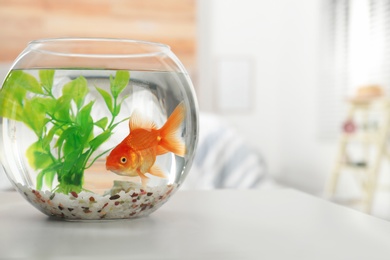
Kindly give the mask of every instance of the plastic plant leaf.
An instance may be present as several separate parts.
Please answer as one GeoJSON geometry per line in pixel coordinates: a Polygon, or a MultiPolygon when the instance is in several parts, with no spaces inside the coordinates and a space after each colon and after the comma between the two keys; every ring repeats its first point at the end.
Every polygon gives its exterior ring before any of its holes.
{"type": "Polygon", "coordinates": [[[0,116],[7,118],[13,119],[18,121],[22,121],[23,119],[24,112],[23,108],[17,100],[16,100],[12,98],[6,96],[8,95],[1,95],[0,93],[0,116]]]}
{"type": "Polygon", "coordinates": [[[85,146],[93,133],[93,129],[94,125],[93,119],[91,116],[91,112],[94,102],[95,101],[92,101],[89,103],[80,110],[76,117],[76,124],[81,127],[80,128],[78,133],[79,135],[79,145],[84,146],[85,146]]]}
{"type": "Polygon", "coordinates": [[[70,121],[70,111],[69,113],[71,106],[71,96],[62,96],[56,100],[55,112],[54,112],[53,116],[56,121],[69,123],[70,121]]]}
{"type": "Polygon", "coordinates": [[[86,162],[88,158],[89,155],[90,157],[90,151],[87,151],[79,155],[78,159],[77,160],[75,165],[76,169],[84,169],[86,162]]]}
{"type": "Polygon", "coordinates": [[[76,148],[65,156],[61,170],[64,175],[74,174],[71,171],[73,167],[74,167],[81,153],[81,147],[77,147],[79,148],[76,148]]]}
{"type": "Polygon", "coordinates": [[[1,91],[0,97],[5,100],[9,100],[9,99],[17,101],[20,105],[21,106],[23,106],[23,101],[25,98],[27,90],[23,86],[13,83],[16,81],[10,76],[14,75],[12,73],[6,80],[1,91]]]}
{"type": "Polygon", "coordinates": [[[45,184],[50,188],[52,188],[52,184],[54,180],[54,178],[56,174],[56,170],[46,170],[45,173],[45,184]]]}
{"type": "Polygon", "coordinates": [[[94,102],[95,101],[92,101],[90,102],[80,110],[76,117],[76,123],[82,127],[89,122],[93,123],[92,122],[91,112],[94,102]]]}
{"type": "Polygon", "coordinates": [[[58,147],[60,151],[61,149],[61,148],[63,144],[65,141],[66,140],[70,139],[71,136],[75,133],[77,132],[79,127],[75,126],[70,126],[72,127],[69,127],[65,130],[62,132],[57,141],[55,147],[58,147]]]}
{"type": "Polygon", "coordinates": [[[25,100],[24,112],[23,117],[23,122],[27,125],[35,132],[38,137],[42,136],[43,129],[48,120],[45,115],[45,111],[43,107],[37,103],[36,103],[34,99],[30,99],[32,100],[25,100]]]}
{"type": "Polygon", "coordinates": [[[103,117],[103,118],[99,120],[96,122],[95,121],[95,125],[102,129],[103,130],[104,130],[108,123],[108,119],[107,117],[103,117]]]}
{"type": "Polygon", "coordinates": [[[43,149],[41,140],[38,140],[38,141],[34,143],[28,148],[26,152],[26,156],[30,165],[36,170],[39,169],[43,169],[47,167],[53,162],[52,158],[50,154],[47,150],[43,149]]]}
{"type": "Polygon", "coordinates": [[[53,70],[40,70],[39,73],[39,78],[41,82],[42,87],[46,90],[46,92],[51,94],[52,86],[53,88],[54,77],[55,71],[53,70]]]}
{"type": "Polygon", "coordinates": [[[51,114],[54,113],[56,105],[56,101],[55,100],[51,98],[43,97],[36,96],[36,97],[31,98],[31,102],[33,105],[33,106],[37,108],[37,110],[41,112],[42,113],[47,113],[51,114]]]}
{"type": "Polygon", "coordinates": [[[110,78],[110,84],[111,92],[114,98],[116,99],[119,95],[125,88],[128,84],[130,77],[130,73],[127,71],[117,71],[114,79],[111,75],[110,78]]]}
{"type": "Polygon", "coordinates": [[[97,90],[103,98],[105,102],[107,107],[112,114],[113,111],[112,98],[110,94],[106,91],[100,88],[96,87],[97,90]]]}
{"type": "Polygon", "coordinates": [[[15,84],[16,79],[14,79],[16,73],[11,73],[7,78],[4,83],[3,87],[0,91],[0,115],[4,117],[20,121],[22,121],[23,117],[23,110],[24,100],[27,92],[25,88],[19,84],[15,84]]]}
{"type": "Polygon", "coordinates": [[[111,131],[106,131],[97,136],[92,140],[89,143],[92,149],[95,150],[103,143],[112,135],[111,131]]]}
{"type": "Polygon", "coordinates": [[[35,77],[29,74],[22,71],[17,70],[13,70],[15,71],[12,71],[7,79],[7,83],[5,84],[12,86],[12,88],[19,87],[21,87],[30,92],[38,94],[44,94],[44,93],[39,83],[35,77]]]}
{"type": "Polygon", "coordinates": [[[85,97],[88,92],[88,88],[87,81],[83,76],[81,76],[79,77],[64,85],[64,86],[62,91],[64,96],[69,96],[74,100],[79,110],[82,106],[85,97]]]}
{"type": "Polygon", "coordinates": [[[53,126],[48,132],[42,139],[42,148],[45,149],[50,149],[50,145],[53,140],[53,139],[55,135],[59,135],[59,132],[64,132],[61,129],[61,125],[59,126],[53,126]]]}
{"type": "Polygon", "coordinates": [[[84,145],[83,140],[88,139],[84,137],[84,136],[80,130],[80,127],[78,127],[77,126],[76,131],[70,133],[67,138],[64,144],[63,145],[63,153],[65,157],[69,155],[71,153],[76,149],[80,149],[81,150],[80,154],[84,148],[84,145]]]}
{"type": "Polygon", "coordinates": [[[119,114],[121,107],[121,103],[117,104],[116,105],[113,112],[113,116],[117,116],[119,114]]]}

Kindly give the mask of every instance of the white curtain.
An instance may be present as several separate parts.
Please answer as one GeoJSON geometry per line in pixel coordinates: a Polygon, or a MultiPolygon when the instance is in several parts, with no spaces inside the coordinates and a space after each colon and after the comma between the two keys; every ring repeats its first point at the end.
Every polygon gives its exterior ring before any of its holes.
{"type": "Polygon", "coordinates": [[[345,106],[344,100],[355,93],[357,88],[367,85],[379,85],[383,87],[386,93],[390,95],[390,0],[326,0],[324,8],[323,39],[322,80],[320,95],[320,112],[321,120],[319,133],[321,137],[335,137],[339,132],[345,106]]]}

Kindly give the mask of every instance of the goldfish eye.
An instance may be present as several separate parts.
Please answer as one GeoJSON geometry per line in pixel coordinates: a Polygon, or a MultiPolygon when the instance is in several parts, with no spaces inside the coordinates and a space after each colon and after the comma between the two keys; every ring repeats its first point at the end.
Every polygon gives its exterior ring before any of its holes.
{"type": "Polygon", "coordinates": [[[121,157],[120,160],[121,163],[124,164],[127,162],[127,158],[125,157],[121,157]]]}

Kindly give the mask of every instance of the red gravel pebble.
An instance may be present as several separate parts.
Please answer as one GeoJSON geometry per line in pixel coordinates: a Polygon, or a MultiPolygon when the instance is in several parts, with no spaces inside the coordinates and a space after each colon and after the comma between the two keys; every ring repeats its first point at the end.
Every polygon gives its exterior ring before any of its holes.
{"type": "Polygon", "coordinates": [[[76,192],[72,191],[71,193],[73,197],[77,198],[78,196],[78,194],[76,192]]]}
{"type": "Polygon", "coordinates": [[[115,200],[121,197],[120,196],[120,195],[117,194],[112,196],[108,199],[112,200],[115,200]]]}

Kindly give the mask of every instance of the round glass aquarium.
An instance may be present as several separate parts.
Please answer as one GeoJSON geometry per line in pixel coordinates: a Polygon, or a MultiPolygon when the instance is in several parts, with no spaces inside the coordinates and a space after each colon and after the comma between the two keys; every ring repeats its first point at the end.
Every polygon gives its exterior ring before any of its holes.
{"type": "Polygon", "coordinates": [[[72,220],[83,219],[122,219],[139,217],[148,215],[164,204],[183,182],[191,166],[198,137],[198,120],[197,103],[191,81],[183,66],[167,45],[162,44],[120,39],[74,38],[61,38],[32,41],[15,61],[0,90],[0,155],[2,166],[16,189],[34,206],[47,215],[72,220]]]}

